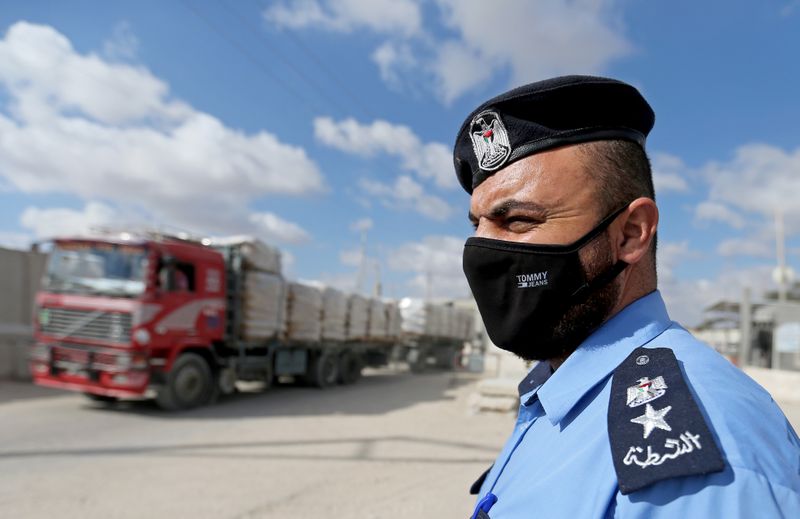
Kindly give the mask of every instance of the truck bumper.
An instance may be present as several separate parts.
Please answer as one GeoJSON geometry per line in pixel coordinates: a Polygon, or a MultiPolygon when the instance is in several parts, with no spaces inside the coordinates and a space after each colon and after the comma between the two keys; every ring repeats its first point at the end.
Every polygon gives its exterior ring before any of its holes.
{"type": "Polygon", "coordinates": [[[142,354],[114,348],[103,348],[72,344],[68,345],[36,343],[31,351],[30,366],[34,382],[39,385],[86,393],[116,397],[139,397],[145,393],[150,379],[146,356],[142,354]]]}

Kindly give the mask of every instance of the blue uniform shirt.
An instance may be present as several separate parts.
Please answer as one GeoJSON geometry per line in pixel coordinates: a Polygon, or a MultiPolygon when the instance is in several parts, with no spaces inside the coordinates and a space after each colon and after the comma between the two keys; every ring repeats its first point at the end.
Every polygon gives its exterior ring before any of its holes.
{"type": "Polygon", "coordinates": [[[491,492],[497,499],[487,513],[491,519],[636,517],[645,518],[692,518],[696,517],[757,518],[787,517],[800,518],[800,440],[770,395],[732,364],[671,320],[658,291],[633,302],[589,337],[551,376],[548,364],[540,362],[521,385],[521,406],[513,433],[480,488],[479,499],[491,492]],[[620,492],[608,435],[609,403],[613,371],[637,348],[670,348],[679,362],[684,378],[722,454],[725,470],[709,474],[668,478],[625,495],[620,492]]]}

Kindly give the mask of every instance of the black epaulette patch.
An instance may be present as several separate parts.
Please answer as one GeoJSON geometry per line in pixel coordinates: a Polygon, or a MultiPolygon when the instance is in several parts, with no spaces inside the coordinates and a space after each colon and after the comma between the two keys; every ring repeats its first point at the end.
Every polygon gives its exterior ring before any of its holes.
{"type": "Polygon", "coordinates": [[[621,493],[628,494],[662,480],[683,476],[707,474],[722,471],[725,465],[719,449],[689,389],[673,352],[667,348],[637,348],[614,370],[608,414],[608,428],[613,460],[621,493]]]}

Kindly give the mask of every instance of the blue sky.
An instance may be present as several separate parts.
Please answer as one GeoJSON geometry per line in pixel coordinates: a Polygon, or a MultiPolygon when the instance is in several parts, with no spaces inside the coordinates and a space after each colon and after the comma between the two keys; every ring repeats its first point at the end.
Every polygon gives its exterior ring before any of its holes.
{"type": "Polygon", "coordinates": [[[772,287],[771,271],[775,264],[773,213],[780,207],[785,217],[789,265],[800,267],[800,133],[797,128],[800,117],[800,2],[793,0],[736,1],[550,0],[546,1],[362,0],[50,1],[6,1],[0,11],[0,244],[23,248],[32,240],[100,225],[147,225],[189,230],[201,234],[256,234],[287,252],[287,274],[356,290],[362,231],[367,234],[367,269],[361,277],[361,290],[370,290],[379,271],[386,295],[461,296],[467,291],[460,269],[461,244],[471,231],[465,216],[469,197],[457,187],[449,158],[454,135],[466,114],[487,98],[516,85],[565,73],[594,73],[617,77],[637,85],[656,110],[656,125],[647,145],[654,165],[660,211],[660,285],[676,318],[695,323],[703,306],[721,297],[736,298],[745,284],[758,292],[772,287]]]}

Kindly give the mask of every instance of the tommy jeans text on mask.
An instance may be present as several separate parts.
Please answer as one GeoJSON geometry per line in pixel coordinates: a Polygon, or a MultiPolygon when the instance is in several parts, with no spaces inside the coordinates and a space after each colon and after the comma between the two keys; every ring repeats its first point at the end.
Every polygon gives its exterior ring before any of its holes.
{"type": "Polygon", "coordinates": [[[530,288],[544,286],[548,284],[547,271],[542,272],[527,274],[517,275],[518,288],[530,288]]]}

